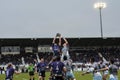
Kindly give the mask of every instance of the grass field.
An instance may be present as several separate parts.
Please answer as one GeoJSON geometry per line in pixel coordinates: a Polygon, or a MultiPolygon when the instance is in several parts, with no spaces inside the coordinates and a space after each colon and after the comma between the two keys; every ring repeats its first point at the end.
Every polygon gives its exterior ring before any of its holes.
{"type": "MultiPolygon", "coordinates": [[[[84,76],[81,76],[81,72],[74,72],[76,80],[92,80],[92,74],[88,74],[84,76]]],[[[28,73],[23,73],[19,74],[20,75],[16,74],[14,75],[14,79],[12,80],[29,80],[29,76],[28,73]]],[[[5,75],[0,75],[0,80],[5,80],[5,75]]],[[[49,74],[49,72],[47,72],[46,75],[46,79],[44,80],[48,80],[49,74]]],[[[35,80],[38,80],[38,74],[35,74],[35,80]]],[[[120,80],[120,71],[119,69],[119,73],[118,77],[119,79],[117,80],[120,80]]]]}

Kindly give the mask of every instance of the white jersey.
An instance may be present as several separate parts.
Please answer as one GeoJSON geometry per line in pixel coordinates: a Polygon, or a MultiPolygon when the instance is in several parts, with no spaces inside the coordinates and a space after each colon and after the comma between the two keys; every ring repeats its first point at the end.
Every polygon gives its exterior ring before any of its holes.
{"type": "Polygon", "coordinates": [[[69,59],[67,60],[66,60],[63,62],[67,70],[66,73],[66,79],[64,80],[75,79],[72,69],[72,61],[73,60],[69,59]]]}
{"type": "MultiPolygon", "coordinates": [[[[106,68],[107,67],[106,62],[105,64],[104,62],[100,64],[100,68],[106,68]]],[[[107,71],[106,69],[104,72],[103,70],[103,75],[105,75],[109,73],[108,69],[107,71]]]]}
{"type": "Polygon", "coordinates": [[[66,56],[67,56],[67,60],[68,59],[70,58],[69,51],[68,47],[66,46],[65,45],[62,49],[62,54],[61,59],[63,62],[63,57],[66,56]]]}
{"type": "Polygon", "coordinates": [[[67,60],[68,59],[70,58],[68,46],[64,46],[62,49],[62,52],[61,61],[63,61],[63,57],[66,56],[67,56],[67,60]]]}
{"type": "Polygon", "coordinates": [[[109,68],[109,70],[110,74],[117,75],[118,75],[118,67],[117,66],[113,64],[114,65],[110,65],[109,68]]]}
{"type": "Polygon", "coordinates": [[[109,66],[109,71],[110,75],[109,80],[118,80],[118,75],[117,77],[118,73],[118,67],[115,65],[113,64],[109,66]]]}
{"type": "Polygon", "coordinates": [[[63,55],[67,55],[68,51],[69,50],[67,46],[64,46],[62,49],[62,53],[63,55]]]}
{"type": "Polygon", "coordinates": [[[94,71],[99,69],[99,67],[98,63],[93,62],[95,63],[91,64],[91,65],[87,72],[89,72],[93,73],[94,78],[96,76],[101,76],[101,73],[100,72],[96,72],[94,71]]]}
{"type": "Polygon", "coordinates": [[[73,60],[69,59],[67,60],[66,60],[63,62],[67,70],[67,71],[71,71],[72,69],[72,61],[73,60]]]}

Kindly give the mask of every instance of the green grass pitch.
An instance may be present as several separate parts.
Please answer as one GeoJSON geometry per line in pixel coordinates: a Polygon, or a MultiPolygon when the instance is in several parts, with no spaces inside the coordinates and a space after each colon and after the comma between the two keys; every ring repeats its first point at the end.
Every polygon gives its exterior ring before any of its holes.
{"type": "MultiPolygon", "coordinates": [[[[92,80],[92,74],[89,74],[82,76],[81,75],[82,72],[74,72],[76,80],[92,80]]],[[[29,80],[29,76],[28,73],[21,73],[19,74],[14,74],[14,79],[12,80],[29,80]]],[[[0,74],[0,80],[5,80],[5,75],[1,74],[3,75],[0,74]]],[[[49,72],[46,72],[46,76],[45,80],[48,80],[49,74],[49,72]]],[[[35,80],[38,80],[38,74],[35,74],[35,80]]],[[[119,69],[119,73],[118,77],[119,79],[117,80],[120,80],[120,71],[119,69]]]]}

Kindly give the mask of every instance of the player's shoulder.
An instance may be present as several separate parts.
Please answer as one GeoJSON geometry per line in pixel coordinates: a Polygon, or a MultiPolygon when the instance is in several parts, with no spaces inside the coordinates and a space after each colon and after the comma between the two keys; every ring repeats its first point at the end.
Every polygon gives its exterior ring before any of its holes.
{"type": "Polygon", "coordinates": [[[14,71],[15,70],[12,66],[10,69],[10,70],[14,71]]]}
{"type": "Polygon", "coordinates": [[[99,63],[95,62],[91,65],[94,67],[98,66],[98,64],[99,63]]]}
{"type": "Polygon", "coordinates": [[[37,65],[41,65],[41,62],[38,62],[37,65]]]}
{"type": "Polygon", "coordinates": [[[71,59],[67,59],[71,62],[74,60],[71,59]]]}
{"type": "Polygon", "coordinates": [[[63,62],[61,61],[60,61],[56,63],[63,64],[64,64],[64,60],[63,62]]]}
{"type": "Polygon", "coordinates": [[[50,65],[52,65],[56,64],[56,62],[51,62],[50,65]]]}

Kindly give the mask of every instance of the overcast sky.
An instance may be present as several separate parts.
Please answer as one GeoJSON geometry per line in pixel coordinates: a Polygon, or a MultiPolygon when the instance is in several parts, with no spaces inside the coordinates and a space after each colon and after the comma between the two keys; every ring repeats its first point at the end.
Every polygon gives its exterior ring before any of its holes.
{"type": "MultiPolygon", "coordinates": [[[[35,38],[50,37],[54,37],[54,35],[58,32],[62,34],[63,36],[68,37],[100,37],[100,30],[99,13],[98,9],[94,9],[93,4],[99,0],[0,0],[0,38],[35,38]]],[[[107,8],[103,9],[102,11],[103,23],[103,27],[104,37],[120,37],[120,0],[105,0],[103,1],[107,3],[107,8]]]]}

